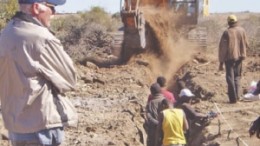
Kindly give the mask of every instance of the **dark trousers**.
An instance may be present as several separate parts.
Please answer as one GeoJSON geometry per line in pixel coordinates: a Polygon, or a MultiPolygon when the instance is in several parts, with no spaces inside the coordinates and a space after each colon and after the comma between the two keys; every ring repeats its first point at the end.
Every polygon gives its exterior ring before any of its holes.
{"type": "Polygon", "coordinates": [[[228,95],[230,103],[235,103],[238,99],[239,101],[240,93],[240,81],[242,69],[242,60],[236,60],[238,61],[230,60],[225,62],[226,74],[226,80],[228,87],[228,95]]]}
{"type": "Polygon", "coordinates": [[[147,127],[150,128],[146,131],[148,131],[147,136],[147,146],[155,146],[156,141],[155,143],[156,135],[156,127],[152,126],[147,127]]]}

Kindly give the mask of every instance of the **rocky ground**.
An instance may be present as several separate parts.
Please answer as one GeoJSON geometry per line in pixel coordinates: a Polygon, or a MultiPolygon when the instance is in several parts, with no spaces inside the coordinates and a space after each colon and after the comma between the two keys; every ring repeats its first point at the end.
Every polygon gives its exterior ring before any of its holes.
{"type": "MultiPolygon", "coordinates": [[[[138,146],[145,145],[146,134],[143,128],[144,116],[144,109],[149,91],[150,84],[155,81],[156,74],[152,73],[150,63],[137,59],[129,64],[121,66],[112,66],[109,68],[100,68],[89,62],[86,63],[86,66],[78,66],[79,76],[78,91],[69,94],[77,109],[80,116],[79,126],[75,129],[68,129],[65,145],[77,145],[81,146],[102,145],[116,145],[121,146],[125,145],[138,146]]],[[[240,145],[246,144],[250,146],[258,146],[259,139],[249,137],[248,130],[250,124],[260,113],[260,101],[248,102],[240,102],[231,106],[228,102],[228,98],[226,94],[226,85],[224,72],[217,72],[218,62],[215,54],[216,50],[196,54],[196,58],[185,65],[170,79],[169,88],[171,91],[176,92],[174,85],[174,78],[178,77],[184,79],[187,84],[201,100],[199,103],[193,105],[197,110],[203,113],[207,113],[211,111],[218,112],[219,116],[211,121],[211,124],[202,130],[197,127],[198,133],[194,138],[193,142],[193,146],[204,145],[215,145],[232,146],[237,145],[237,137],[240,145]]],[[[259,59],[260,51],[250,55],[244,63],[244,71],[242,80],[242,87],[245,91],[251,82],[259,79],[260,64],[259,59]]]]}
{"type": "MultiPolygon", "coordinates": [[[[156,75],[151,70],[151,63],[136,59],[129,64],[121,66],[112,66],[109,68],[100,68],[89,62],[86,63],[86,66],[78,66],[79,76],[78,91],[69,94],[75,105],[80,116],[80,121],[77,129],[68,129],[67,136],[66,145],[77,145],[81,146],[102,145],[116,145],[121,146],[125,145],[138,146],[145,145],[146,134],[143,128],[145,107],[150,84],[155,81],[156,75]]],[[[201,100],[199,103],[193,105],[197,110],[203,113],[207,113],[211,111],[218,112],[219,116],[211,121],[211,124],[202,130],[198,127],[198,133],[193,140],[193,146],[206,145],[218,145],[229,146],[237,145],[236,139],[239,138],[239,144],[242,145],[245,143],[250,146],[258,146],[259,140],[255,138],[249,138],[248,131],[251,122],[259,115],[260,107],[259,101],[251,102],[240,102],[234,105],[229,105],[226,93],[226,85],[224,72],[217,72],[218,62],[215,54],[216,50],[196,54],[195,58],[185,65],[171,78],[169,78],[169,89],[177,95],[174,84],[174,79],[177,77],[184,79],[187,84],[201,100]]],[[[260,79],[259,71],[260,71],[259,52],[255,53],[250,55],[244,64],[244,71],[242,81],[242,88],[247,89],[251,81],[260,79]]],[[[213,50],[215,48],[208,48],[213,50]]]]}
{"type": "MultiPolygon", "coordinates": [[[[149,94],[149,87],[155,80],[158,75],[164,75],[162,71],[155,71],[153,61],[149,58],[136,58],[124,65],[106,65],[106,67],[100,67],[90,62],[86,61],[85,63],[77,64],[78,78],[77,91],[68,93],[69,96],[76,108],[79,115],[79,122],[77,128],[66,128],[66,139],[63,146],[105,146],[109,145],[122,146],[142,146],[146,145],[146,134],[143,127],[146,101],[149,94]]],[[[217,50],[217,44],[212,44],[206,49],[202,49],[195,53],[189,61],[176,69],[171,74],[167,73],[168,87],[177,97],[178,91],[175,85],[176,78],[182,78],[198,98],[200,102],[193,105],[195,109],[203,113],[207,113],[211,111],[218,112],[219,116],[213,119],[208,127],[193,127],[193,132],[197,134],[193,138],[191,146],[233,146],[238,145],[259,146],[259,141],[256,137],[249,138],[248,129],[251,123],[256,117],[260,115],[260,101],[248,102],[243,101],[230,105],[228,102],[226,91],[225,73],[218,71],[217,50]]],[[[246,91],[251,81],[258,81],[260,78],[260,53],[259,48],[250,51],[248,56],[243,65],[243,77],[241,80],[241,87],[246,91]]],[[[0,131],[2,135],[1,146],[7,146],[9,145],[3,125],[2,120],[0,120],[0,131]]]]}
{"type": "MultiPolygon", "coordinates": [[[[67,94],[76,106],[79,114],[79,122],[77,128],[70,128],[66,129],[66,139],[64,145],[69,146],[73,145],[82,146],[97,146],[110,145],[125,146],[123,145],[140,146],[145,145],[146,141],[146,134],[143,128],[144,116],[144,109],[149,91],[150,84],[155,81],[156,75],[151,70],[150,63],[138,59],[126,65],[111,66],[108,68],[101,68],[90,62],[86,62],[86,65],[77,65],[78,71],[78,90],[67,94]]],[[[222,112],[217,118],[213,119],[210,125],[200,132],[194,140],[196,144],[210,145],[219,144],[225,146],[232,146],[237,145],[236,139],[239,138],[240,145],[246,144],[250,146],[256,146],[260,143],[258,139],[249,137],[248,130],[250,124],[260,113],[260,101],[248,102],[241,102],[230,105],[227,101],[225,77],[224,73],[217,71],[218,64],[215,51],[205,51],[202,53],[198,53],[195,58],[181,68],[172,78],[173,79],[176,77],[183,78],[189,87],[193,90],[196,95],[202,99],[200,103],[195,104],[194,107],[201,112],[206,113],[212,110],[216,112],[222,112]],[[219,121],[221,126],[219,127],[219,121]]],[[[246,90],[252,80],[259,80],[260,76],[259,71],[260,71],[259,50],[248,57],[244,63],[244,69],[242,81],[242,88],[246,90]]],[[[169,85],[169,89],[175,92],[174,86],[174,82],[169,85]]],[[[8,145],[7,140],[2,140],[0,145],[8,145]]],[[[2,133],[2,139],[6,138],[2,133]]]]}
{"type": "MultiPolygon", "coordinates": [[[[190,76],[187,81],[193,89],[202,100],[200,103],[194,105],[195,108],[204,113],[211,111],[218,112],[219,116],[211,121],[210,125],[204,129],[198,139],[196,140],[194,145],[198,145],[198,140],[205,145],[218,145],[229,146],[242,145],[255,146],[259,145],[259,140],[255,138],[250,138],[248,134],[248,129],[252,121],[256,119],[257,116],[259,116],[260,106],[260,101],[249,102],[241,101],[231,106],[228,102],[227,92],[224,72],[218,72],[217,69],[218,63],[214,51],[201,55],[197,58],[202,58],[207,60],[207,62],[202,64],[190,64],[186,73],[186,75],[190,76]],[[239,138],[238,143],[237,138],[239,138]]],[[[260,76],[259,72],[260,68],[259,51],[258,52],[250,53],[251,55],[245,61],[243,65],[243,76],[241,80],[241,85],[244,92],[248,89],[250,82],[259,80],[260,76]]]]}

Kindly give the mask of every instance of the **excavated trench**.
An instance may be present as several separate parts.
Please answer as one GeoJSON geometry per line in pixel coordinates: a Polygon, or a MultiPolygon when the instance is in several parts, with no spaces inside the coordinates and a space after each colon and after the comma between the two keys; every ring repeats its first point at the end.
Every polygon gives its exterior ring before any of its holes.
{"type": "MultiPolygon", "coordinates": [[[[119,58],[119,62],[128,64],[137,63],[142,64],[144,67],[149,66],[151,70],[150,71],[154,73],[154,79],[158,75],[162,75],[166,76],[169,80],[168,89],[174,93],[175,97],[178,97],[179,89],[176,83],[177,80],[183,80],[186,84],[189,89],[194,93],[196,98],[195,102],[199,102],[202,100],[210,100],[214,96],[214,92],[209,91],[205,89],[198,84],[193,79],[196,75],[189,71],[191,67],[190,63],[193,59],[200,64],[204,64],[208,62],[202,58],[194,58],[194,56],[197,52],[196,48],[190,46],[188,41],[181,42],[177,42],[176,40],[178,33],[173,29],[174,27],[169,21],[168,15],[164,17],[155,17],[164,12],[158,11],[152,11],[147,8],[146,13],[146,41],[147,43],[146,50],[140,50],[132,47],[135,42],[138,38],[138,34],[129,34],[115,33],[114,42],[112,49],[113,54],[119,58]],[[122,49],[118,44],[122,43],[122,49]],[[174,69],[171,68],[174,66],[174,69]]],[[[126,113],[132,118],[130,118],[133,123],[136,123],[135,126],[138,130],[138,135],[140,143],[146,146],[146,134],[145,129],[143,125],[145,123],[140,123],[140,121],[135,121],[135,115],[140,114],[144,121],[145,117],[144,116],[146,100],[144,100],[143,104],[138,104],[138,108],[141,113],[134,113],[129,110],[122,111],[126,113]]],[[[189,141],[189,146],[200,146],[205,141],[205,137],[203,131],[205,127],[196,125],[197,124],[191,124],[191,129],[189,141]]]]}
{"type": "MultiPolygon", "coordinates": [[[[111,144],[122,145],[146,145],[147,136],[144,125],[145,117],[145,107],[148,95],[149,95],[149,88],[151,81],[147,80],[153,80],[157,77],[153,75],[148,75],[146,76],[139,73],[146,69],[145,73],[152,71],[143,64],[134,63],[110,68],[109,69],[97,67],[99,71],[95,71],[98,75],[95,77],[85,77],[81,79],[86,85],[84,86],[91,86],[89,91],[83,95],[78,95],[73,100],[78,109],[80,114],[84,117],[93,117],[94,119],[83,120],[79,123],[79,127],[87,127],[86,130],[90,137],[96,137],[91,134],[95,133],[104,138],[103,139],[91,140],[92,143],[88,142],[87,144],[104,144],[107,142],[111,144]],[[117,140],[109,139],[108,136],[116,137],[117,140]],[[121,137],[130,137],[120,142],[121,137]],[[114,75],[119,73],[117,72],[121,72],[121,75],[114,75]],[[121,83],[123,85],[116,85],[121,83]],[[133,85],[137,83],[137,86],[133,85]],[[133,136],[134,132],[136,136],[133,136]]],[[[176,98],[178,97],[179,90],[175,80],[181,79],[186,83],[187,87],[191,89],[196,96],[197,101],[206,100],[210,100],[214,93],[208,91],[196,83],[193,79],[196,75],[190,72],[190,64],[188,63],[181,67],[178,71],[173,74],[168,85],[168,89],[173,92],[176,98]]],[[[204,127],[195,124],[191,125],[190,146],[201,146],[205,141],[204,127]]]]}
{"type": "MultiPolygon", "coordinates": [[[[160,43],[157,35],[155,35],[155,32],[150,25],[147,25],[148,32],[150,41],[149,39],[147,42],[152,42],[158,45],[153,45],[149,44],[150,50],[143,51],[141,55],[140,52],[136,52],[132,49],[132,53],[129,53],[128,60],[131,60],[122,67],[136,67],[135,64],[139,68],[147,68],[150,70],[147,72],[152,72],[152,75],[149,75],[150,79],[142,75],[143,80],[148,80],[140,83],[142,87],[144,83],[149,88],[151,81],[155,79],[157,75],[166,75],[169,81],[168,84],[168,89],[173,92],[176,98],[178,98],[178,94],[180,90],[177,84],[177,80],[183,80],[186,84],[189,89],[194,93],[196,98],[195,102],[199,102],[203,100],[211,100],[215,93],[207,90],[192,79],[196,77],[196,73],[192,72],[191,69],[193,66],[192,64],[194,60],[199,64],[198,66],[204,65],[208,63],[203,57],[186,54],[189,57],[176,58],[179,60],[171,60],[167,58],[171,57],[175,57],[184,53],[177,51],[171,55],[166,53],[161,43],[165,43],[165,40],[160,43]],[[171,67],[170,66],[176,66],[176,70],[166,69],[171,67]],[[152,76],[152,80],[150,76],[152,76]]],[[[134,110],[127,108],[123,109],[120,114],[126,114],[128,118],[134,126],[132,128],[136,129],[136,140],[138,140],[141,145],[146,145],[146,140],[147,136],[144,125],[145,117],[145,111],[146,99],[143,98],[143,96],[136,96],[129,98],[125,99],[124,102],[117,102],[111,103],[115,109],[119,103],[121,105],[125,102],[129,102],[133,105],[128,106],[139,110],[134,110]]],[[[198,146],[202,145],[205,141],[205,136],[204,127],[199,126],[195,124],[191,124],[191,134],[189,140],[190,146],[198,146]]],[[[112,55],[117,56],[117,60],[120,60],[121,49],[121,45],[126,47],[122,49],[129,49],[126,44],[122,45],[124,36],[121,31],[113,34],[114,36],[114,41],[112,47],[112,55]]],[[[99,67],[111,67],[110,61],[105,60],[101,65],[98,63],[92,62],[99,67]],[[103,66],[103,64],[109,64],[109,66],[103,66]]],[[[131,74],[139,74],[136,72],[140,69],[133,69],[131,74]]],[[[98,81],[101,83],[106,84],[107,81],[98,81]]],[[[173,46],[172,48],[176,50],[177,48],[173,46]]],[[[108,98],[107,103],[111,102],[108,98]]],[[[178,48],[181,44],[177,44],[178,48]]],[[[129,145],[126,141],[125,145],[129,145]]],[[[99,79],[95,79],[96,82],[99,79]]],[[[145,96],[148,96],[148,92],[145,96]]],[[[121,65],[117,66],[120,68],[121,65]]]]}
{"type": "MultiPolygon", "coordinates": [[[[110,121],[109,126],[104,127],[104,129],[94,128],[93,127],[97,121],[93,120],[88,122],[87,127],[89,127],[87,131],[100,133],[109,135],[113,135],[113,131],[120,133],[123,137],[127,135],[125,130],[134,131],[131,133],[136,133],[136,136],[132,137],[135,142],[128,142],[132,140],[125,140],[124,144],[117,142],[110,142],[121,145],[146,145],[147,134],[144,127],[146,98],[149,94],[149,87],[154,80],[159,75],[164,75],[168,80],[168,89],[173,92],[176,98],[180,90],[175,82],[180,79],[184,81],[189,89],[195,94],[198,102],[202,100],[209,100],[214,96],[214,92],[209,91],[192,79],[196,77],[196,73],[192,72],[190,68],[194,68],[192,64],[194,60],[200,65],[207,64],[207,60],[202,57],[194,57],[195,51],[190,54],[186,52],[187,48],[183,47],[180,43],[176,43],[175,46],[169,46],[174,43],[164,38],[169,36],[165,34],[159,39],[151,25],[147,28],[150,36],[146,38],[151,38],[146,42],[152,42],[158,45],[149,45],[151,50],[144,51],[142,54],[134,53],[129,56],[129,61],[124,65],[119,65],[121,47],[123,40],[123,36],[122,32],[114,33],[114,41],[111,50],[112,54],[117,58],[107,58],[100,61],[86,60],[86,67],[94,70],[91,77],[85,76],[89,71],[85,70],[81,78],[85,84],[94,90],[92,94],[96,96],[98,91],[98,97],[88,96],[87,100],[80,96],[78,96],[76,102],[79,108],[83,110],[91,110],[88,112],[96,113],[101,112],[102,114],[91,115],[91,113],[84,114],[88,117],[95,117],[99,119],[110,121]],[[133,130],[117,128],[125,126],[133,130]],[[141,88],[147,92],[140,93],[140,89],[141,88]],[[137,84],[138,88],[132,86],[132,84],[137,84]],[[120,84],[121,83],[123,85],[119,87],[115,84],[120,84]],[[100,93],[99,89],[102,89],[104,93],[100,93]],[[103,95],[110,95],[107,97],[103,97],[103,95]],[[171,47],[172,50],[168,51],[171,47]]],[[[196,125],[191,125],[192,129],[190,139],[191,146],[200,146],[205,140],[205,136],[203,132],[204,128],[196,125]]],[[[101,123],[106,123],[105,121],[97,120],[101,123]]],[[[103,142],[99,140],[100,144],[107,140],[106,138],[103,142]]],[[[121,137],[117,135],[116,137],[121,137]]]]}
{"type": "MultiPolygon", "coordinates": [[[[106,68],[100,67],[88,62],[86,67],[81,68],[82,72],[80,76],[80,80],[81,84],[77,85],[83,89],[74,95],[77,104],[77,108],[81,116],[80,120],[79,127],[86,127],[83,129],[78,129],[76,133],[73,134],[77,136],[77,141],[84,145],[135,145],[139,146],[146,145],[146,141],[147,135],[144,126],[145,107],[148,94],[149,96],[149,87],[155,80],[158,75],[166,75],[154,68],[159,67],[151,61],[150,58],[140,58],[137,56],[125,65],[117,65],[106,68]]],[[[194,108],[202,113],[206,113],[212,110],[214,100],[218,100],[219,105],[223,100],[215,99],[224,94],[219,90],[223,90],[219,87],[224,85],[215,78],[224,78],[222,74],[214,72],[217,63],[202,54],[197,54],[187,62],[182,64],[178,69],[167,76],[168,84],[168,89],[173,92],[176,98],[178,98],[179,89],[176,83],[176,81],[180,79],[184,81],[189,89],[195,94],[197,101],[193,106],[194,108]],[[207,79],[203,79],[207,75],[207,79]]],[[[214,131],[219,129],[217,121],[215,120],[209,125],[202,126],[195,124],[191,124],[191,131],[189,141],[189,146],[200,146],[204,145],[209,146],[216,146],[220,144],[213,141],[216,137],[221,138],[225,138],[214,131]],[[212,129],[209,134],[208,129],[212,129]]],[[[254,68],[255,64],[251,64],[252,68],[248,68],[249,71],[254,68]]],[[[73,145],[75,140],[71,140],[73,145]]]]}

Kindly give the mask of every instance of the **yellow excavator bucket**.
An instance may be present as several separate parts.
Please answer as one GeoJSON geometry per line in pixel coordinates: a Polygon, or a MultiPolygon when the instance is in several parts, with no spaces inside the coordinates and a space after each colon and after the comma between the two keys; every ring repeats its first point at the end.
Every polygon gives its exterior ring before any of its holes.
{"type": "Polygon", "coordinates": [[[204,0],[203,7],[203,16],[209,16],[209,0],[204,0]]]}

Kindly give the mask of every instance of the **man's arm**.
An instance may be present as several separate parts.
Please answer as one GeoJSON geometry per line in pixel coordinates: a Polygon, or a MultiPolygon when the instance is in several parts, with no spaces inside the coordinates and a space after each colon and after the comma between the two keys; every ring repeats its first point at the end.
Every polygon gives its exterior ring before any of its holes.
{"type": "Polygon", "coordinates": [[[154,117],[153,119],[152,112],[150,107],[151,105],[150,104],[152,103],[148,102],[146,106],[146,116],[148,123],[152,123],[154,125],[158,125],[158,119],[157,121],[154,117]]]}
{"type": "Polygon", "coordinates": [[[226,30],[222,35],[221,39],[220,40],[219,47],[218,56],[220,64],[219,65],[219,69],[220,71],[224,70],[224,67],[223,66],[227,56],[228,46],[229,42],[228,44],[229,40],[228,37],[228,33],[226,30]]]}
{"type": "Polygon", "coordinates": [[[247,54],[246,51],[247,53],[247,49],[249,49],[248,37],[247,36],[245,30],[243,31],[243,35],[240,45],[240,50],[241,54],[240,59],[243,60],[246,58],[247,54]]]}
{"type": "Polygon", "coordinates": [[[72,60],[64,50],[62,46],[59,41],[60,40],[46,40],[46,44],[45,44],[44,48],[41,49],[41,54],[39,60],[41,66],[40,69],[40,74],[41,74],[55,86],[59,93],[61,93],[72,90],[75,88],[76,80],[76,72],[72,60]]]}
{"type": "Polygon", "coordinates": [[[183,130],[186,131],[190,128],[189,127],[187,119],[185,113],[183,111],[183,130]]]}
{"type": "Polygon", "coordinates": [[[224,69],[224,63],[222,62],[220,62],[219,67],[219,71],[223,71],[224,69]]]}

